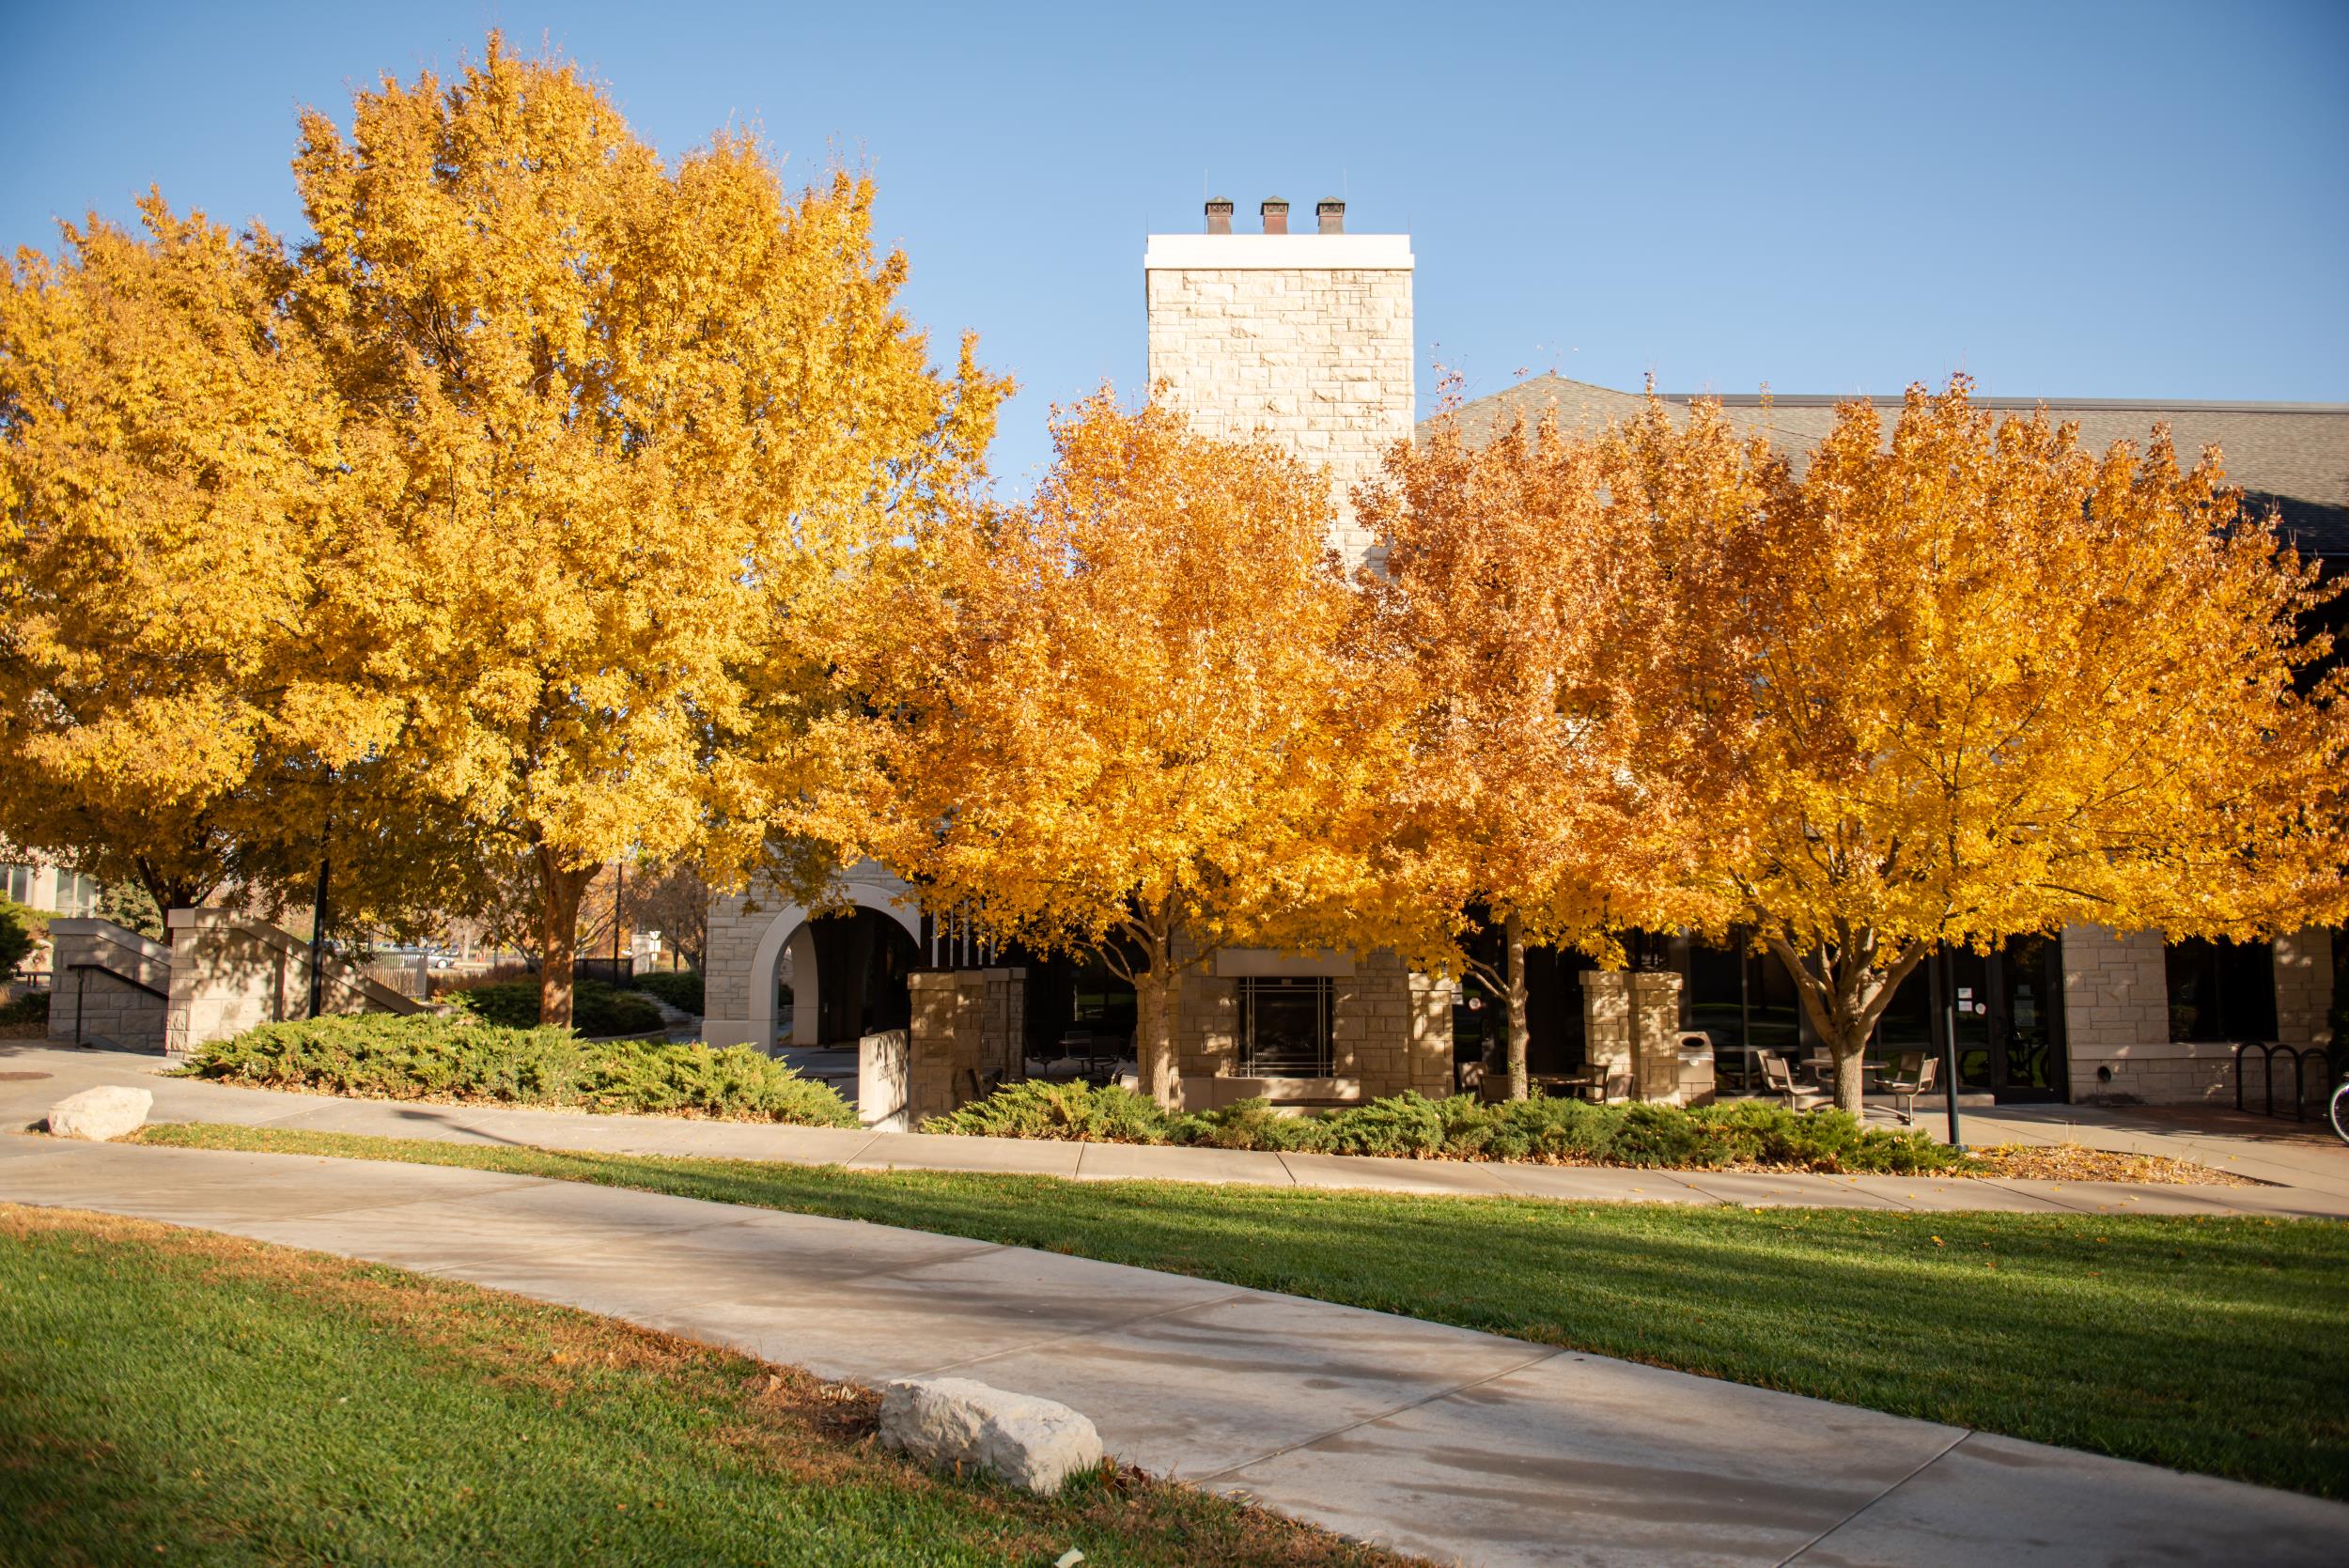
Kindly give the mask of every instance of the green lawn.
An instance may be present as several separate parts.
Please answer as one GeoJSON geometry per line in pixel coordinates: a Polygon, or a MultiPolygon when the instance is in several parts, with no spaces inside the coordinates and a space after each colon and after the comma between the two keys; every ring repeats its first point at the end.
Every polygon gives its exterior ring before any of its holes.
{"type": "Polygon", "coordinates": [[[1053,1502],[932,1474],[878,1447],[872,1394],[586,1314],[394,1270],[130,1220],[0,1205],[0,1563],[501,1563],[1048,1564],[1074,1545],[1095,1563],[1388,1564],[1404,1561],[1239,1505],[1132,1474],[1081,1477],[1053,1502]]]}

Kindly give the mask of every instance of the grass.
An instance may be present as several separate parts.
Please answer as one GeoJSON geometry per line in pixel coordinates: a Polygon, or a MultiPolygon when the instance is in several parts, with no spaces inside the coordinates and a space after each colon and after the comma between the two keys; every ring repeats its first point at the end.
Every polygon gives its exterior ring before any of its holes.
{"type": "Polygon", "coordinates": [[[179,1124],[147,1128],[147,1142],[413,1161],[530,1174],[865,1220],[1091,1257],[1380,1310],[1987,1431],[2342,1498],[2349,1487],[2349,1227],[2325,1221],[1678,1207],[917,1172],[861,1172],[760,1162],[589,1155],[274,1129],[179,1124]]]}
{"type": "Polygon", "coordinates": [[[444,1281],[138,1221],[0,1205],[0,1561],[68,1563],[573,1564],[583,1562],[953,1565],[1050,1563],[1073,1545],[1099,1563],[1385,1564],[1404,1561],[1267,1514],[1126,1471],[1085,1475],[1049,1503],[992,1483],[937,1476],[878,1447],[873,1394],[626,1325],[444,1281]]]}

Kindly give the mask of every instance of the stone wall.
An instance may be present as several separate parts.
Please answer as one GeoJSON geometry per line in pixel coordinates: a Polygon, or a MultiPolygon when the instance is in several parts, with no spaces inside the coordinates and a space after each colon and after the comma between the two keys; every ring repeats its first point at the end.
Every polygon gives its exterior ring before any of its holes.
{"type": "Polygon", "coordinates": [[[1153,236],[1145,263],[1149,380],[1166,383],[1173,401],[1202,433],[1241,439],[1260,431],[1310,462],[1328,465],[1339,511],[1331,537],[1350,564],[1366,554],[1372,540],[1355,522],[1349,490],[1377,470],[1382,452],[1413,433],[1414,379],[1411,261],[1407,237],[1392,235],[1153,236]]]}
{"type": "Polygon", "coordinates": [[[80,918],[54,920],[49,926],[53,949],[53,988],[47,1037],[54,1044],[81,1043],[110,1048],[160,1052],[164,1046],[171,970],[171,948],[109,922],[80,918]]]}
{"type": "MultiPolygon", "coordinates": [[[[1342,1080],[1367,1099],[1415,1090],[1434,1097],[1453,1092],[1451,1010],[1455,986],[1448,979],[1412,972],[1393,952],[1379,951],[1360,961],[1341,958],[1281,960],[1269,954],[1251,955],[1260,961],[1244,967],[1291,974],[1327,973],[1331,982],[1331,1080],[1342,1080]]],[[[1178,1071],[1186,1079],[1238,1077],[1241,1067],[1240,977],[1209,961],[1185,971],[1177,987],[1174,1025],[1178,1071]]],[[[1217,1103],[1212,1092],[1204,1091],[1190,1103],[1217,1103]]],[[[1178,956],[1192,951],[1178,944],[1178,956]]]]}
{"type": "MultiPolygon", "coordinates": [[[[2071,1098],[2077,1103],[2233,1104],[2235,1042],[2171,1041],[2164,940],[2158,932],[2117,933],[2103,926],[2075,926],[2062,933],[2063,1003],[2071,1098]]],[[[2299,1048],[2329,1044],[2332,932],[2312,930],[2279,937],[2275,941],[2278,1041],[2299,1048]]],[[[2248,1104],[2264,1104],[2264,1080],[2255,1057],[2246,1087],[2248,1104]]],[[[2278,1054],[2279,1104],[2290,1099],[2291,1061],[2278,1054]]],[[[2323,1069],[2313,1064],[2303,1076],[2310,1090],[2323,1079],[2323,1069]]]]}
{"type": "MultiPolygon", "coordinates": [[[[167,1054],[183,1058],[209,1042],[231,1037],[256,1025],[307,1016],[310,983],[309,944],[275,927],[217,908],[181,908],[165,914],[171,940],[169,996],[163,1043],[167,1054]]],[[[358,969],[330,955],[320,963],[322,1012],[337,1014],[381,1012],[407,1014],[428,1010],[425,1005],[369,979],[358,969]]]]}

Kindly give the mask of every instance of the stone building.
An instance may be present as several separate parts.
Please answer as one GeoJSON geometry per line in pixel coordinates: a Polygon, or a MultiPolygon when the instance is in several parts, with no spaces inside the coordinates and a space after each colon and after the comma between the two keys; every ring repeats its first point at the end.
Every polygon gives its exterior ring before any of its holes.
{"type": "MultiPolygon", "coordinates": [[[[1259,233],[1233,233],[1231,202],[1208,202],[1204,233],[1149,236],[1143,259],[1149,380],[1205,433],[1263,434],[1328,467],[1340,506],[1332,542],[1349,563],[1376,557],[1376,544],[1355,521],[1347,494],[1415,425],[1413,258],[1408,235],[1346,233],[1344,203],[1319,203],[1314,233],[1289,233],[1287,203],[1264,202],[1259,233]]],[[[2231,1096],[2238,1044],[2326,1045],[2341,961],[2333,932],[2305,932],[2242,948],[2081,927],[1985,955],[1941,955],[1912,976],[1880,1032],[1885,1051],[1937,1050],[1952,1031],[1965,1087],[2003,1099],[2180,1101],[2231,1096]]],[[[915,1049],[903,1087],[917,1118],[1029,1062],[1131,1041],[1131,996],[1083,967],[989,953],[939,927],[880,867],[861,866],[844,878],[847,919],[818,919],[770,892],[715,901],[709,929],[708,1039],[816,1046],[910,1026],[915,1049]]],[[[1458,1064],[1476,1058],[1489,1012],[1445,979],[1410,973],[1391,953],[1361,958],[1224,950],[1186,973],[1176,994],[1177,1055],[1186,1102],[1196,1109],[1255,1094],[1308,1104],[1453,1087],[1458,1064]]],[[[1785,977],[1758,956],[1655,933],[1635,939],[1633,973],[1602,974],[1575,954],[1535,953],[1528,963],[1534,1071],[1619,1094],[1669,1099],[1706,1091],[1672,1052],[1680,1031],[1703,1031],[1725,1062],[1810,1044],[1785,977]]],[[[2275,509],[2303,551],[2349,561],[2349,407],[2044,400],[2099,444],[2170,422],[2183,452],[2222,442],[2232,479],[2275,509]]],[[[1545,375],[1453,412],[1473,441],[1527,413],[1588,429],[1639,411],[1641,396],[1545,375]]],[[[1800,457],[1828,429],[1838,397],[1724,397],[1729,416],[1800,457]]],[[[2043,400],[1983,398],[1984,405],[2031,408],[2043,400]]]]}

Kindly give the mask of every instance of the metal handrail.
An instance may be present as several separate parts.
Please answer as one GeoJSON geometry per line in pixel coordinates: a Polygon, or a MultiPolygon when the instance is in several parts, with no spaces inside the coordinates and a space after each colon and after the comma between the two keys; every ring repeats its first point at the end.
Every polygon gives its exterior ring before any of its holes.
{"type": "Polygon", "coordinates": [[[68,964],[68,971],[76,973],[74,1047],[81,1049],[85,1044],[84,1022],[84,1001],[88,974],[93,971],[102,974],[168,1003],[168,993],[102,964],[91,960],[68,964]]]}
{"type": "Polygon", "coordinates": [[[2239,1112],[2246,1111],[2244,1089],[2244,1052],[2254,1049],[2263,1052],[2264,1114],[2274,1118],[2274,1056],[2279,1050],[2288,1053],[2294,1061],[2294,1107],[2295,1120],[2307,1120],[2305,1075],[2306,1061],[2309,1049],[2279,1043],[2245,1042],[2234,1047],[2234,1068],[2235,1108],[2239,1112]]]}

